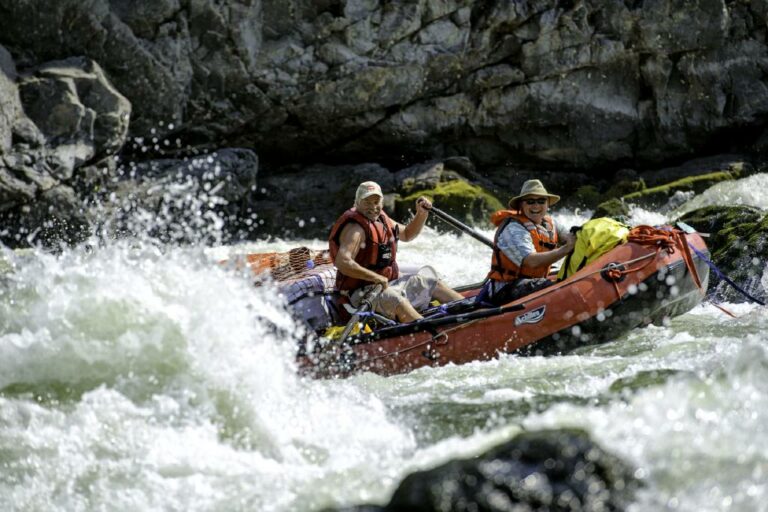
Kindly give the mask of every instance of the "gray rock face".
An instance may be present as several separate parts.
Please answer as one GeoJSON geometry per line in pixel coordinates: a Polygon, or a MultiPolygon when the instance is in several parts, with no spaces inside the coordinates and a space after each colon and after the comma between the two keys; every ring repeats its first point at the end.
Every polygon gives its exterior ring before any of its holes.
{"type": "Polygon", "coordinates": [[[79,180],[78,171],[86,172],[87,166],[97,164],[108,171],[110,163],[105,161],[121,149],[127,137],[131,104],[110,85],[98,64],[87,59],[77,58],[54,62],[17,74],[14,63],[7,52],[0,46],[0,166],[0,219],[3,225],[0,241],[13,245],[41,242],[48,245],[77,242],[88,235],[89,221],[83,207],[83,193],[72,188],[79,180]]]}
{"type": "Polygon", "coordinates": [[[131,109],[131,105],[108,81],[98,64],[83,58],[74,58],[64,61],[47,63],[39,68],[34,74],[22,77],[19,83],[19,91],[25,112],[41,131],[52,150],[63,164],[61,168],[65,169],[67,174],[57,178],[69,179],[74,169],[91,160],[97,160],[119,151],[126,140],[131,109]]]}
{"type": "Polygon", "coordinates": [[[649,0],[643,2],[530,0],[521,2],[467,0],[387,2],[380,0],[92,0],[28,1],[0,0],[0,40],[26,63],[36,64],[83,54],[102,65],[111,81],[133,104],[132,136],[174,135],[191,144],[250,146],[267,162],[321,161],[330,157],[369,162],[372,154],[426,159],[465,154],[480,166],[525,162],[583,168],[633,161],[656,164],[729,143],[748,145],[740,130],[750,126],[758,139],[768,107],[768,92],[762,71],[768,64],[764,2],[649,0]]]}
{"type": "Polygon", "coordinates": [[[21,109],[17,90],[15,86],[16,76],[16,70],[14,62],[11,56],[4,47],[0,46],[0,155],[9,151],[12,143],[12,129],[21,109]]]}

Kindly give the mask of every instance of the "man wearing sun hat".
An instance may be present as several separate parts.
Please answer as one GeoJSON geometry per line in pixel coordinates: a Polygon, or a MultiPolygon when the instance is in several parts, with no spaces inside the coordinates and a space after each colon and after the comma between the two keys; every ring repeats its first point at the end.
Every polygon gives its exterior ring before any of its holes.
{"type": "Polygon", "coordinates": [[[498,227],[494,239],[491,267],[488,278],[479,296],[480,300],[496,305],[502,305],[554,283],[547,278],[552,264],[569,254],[574,248],[575,238],[571,233],[558,231],[554,221],[548,213],[549,207],[558,202],[561,197],[548,192],[540,180],[533,179],[524,183],[519,194],[511,199],[508,205],[510,209],[497,211],[492,215],[491,220],[498,227]],[[558,242],[564,243],[558,248],[558,242]]]}
{"type": "Polygon", "coordinates": [[[379,185],[371,181],[360,183],[356,192],[354,206],[345,212],[334,224],[329,237],[330,254],[337,269],[335,289],[348,295],[353,306],[357,307],[372,286],[381,285],[383,290],[372,303],[374,310],[390,318],[405,322],[422,319],[418,310],[428,306],[432,298],[443,302],[462,299],[462,295],[450,288],[437,278],[435,271],[429,267],[423,267],[416,275],[400,278],[396,257],[398,241],[408,242],[417,237],[425,224],[432,203],[424,195],[416,200],[416,214],[407,225],[400,224],[389,218],[383,210],[383,194],[379,185]]]}

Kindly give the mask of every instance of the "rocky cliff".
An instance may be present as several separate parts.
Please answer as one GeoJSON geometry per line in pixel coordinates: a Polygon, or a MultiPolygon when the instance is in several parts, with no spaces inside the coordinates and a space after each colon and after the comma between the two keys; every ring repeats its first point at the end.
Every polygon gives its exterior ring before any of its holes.
{"type": "MultiPolygon", "coordinates": [[[[231,146],[254,154],[229,161],[238,180],[250,172],[251,188],[244,188],[236,210],[257,216],[266,233],[281,229],[281,221],[270,218],[270,203],[284,204],[278,177],[291,176],[299,191],[302,175],[323,174],[344,190],[355,184],[362,163],[373,163],[392,173],[422,162],[466,158],[461,176],[500,196],[513,192],[525,169],[568,172],[562,187],[570,189],[575,176],[612,181],[614,172],[628,167],[640,172],[674,165],[695,156],[732,152],[760,154],[766,146],[765,117],[768,110],[766,23],[768,4],[765,0],[583,0],[449,0],[438,2],[423,0],[63,0],[0,0],[0,208],[28,233],[36,231],[44,213],[31,220],[26,211],[70,208],[70,215],[58,224],[90,223],[76,202],[125,174],[125,162],[163,160],[163,167],[185,175],[186,159],[231,146]]],[[[298,234],[321,233],[328,223],[322,216],[312,223],[306,217],[298,234]]],[[[230,230],[238,236],[256,236],[242,221],[230,230]]]]}

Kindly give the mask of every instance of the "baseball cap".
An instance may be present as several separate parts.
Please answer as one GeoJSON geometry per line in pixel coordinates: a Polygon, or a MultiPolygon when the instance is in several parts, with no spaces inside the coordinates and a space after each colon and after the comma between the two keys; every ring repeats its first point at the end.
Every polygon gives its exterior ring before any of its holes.
{"type": "Polygon", "coordinates": [[[356,203],[357,202],[368,197],[372,195],[378,195],[383,198],[383,194],[380,186],[375,182],[371,181],[367,181],[360,184],[357,189],[355,199],[356,203]]]}

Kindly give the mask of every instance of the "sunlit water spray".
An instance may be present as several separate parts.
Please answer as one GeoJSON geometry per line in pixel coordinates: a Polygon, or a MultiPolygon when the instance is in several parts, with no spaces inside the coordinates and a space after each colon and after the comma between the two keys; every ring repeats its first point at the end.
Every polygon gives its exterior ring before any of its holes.
{"type": "MultiPolygon", "coordinates": [[[[233,254],[287,250],[300,245],[323,249],[324,240],[277,240],[240,245],[180,248],[135,236],[120,242],[99,242],[54,256],[40,251],[4,255],[8,267],[0,278],[0,502],[2,510],[317,510],[329,505],[386,501],[400,479],[409,472],[480,452],[526,428],[579,426],[588,430],[596,441],[632,462],[648,485],[636,510],[758,510],[768,497],[764,484],[768,441],[766,430],[766,309],[745,305],[728,305],[740,318],[734,321],[706,304],[662,327],[638,329],[617,341],[561,357],[537,358],[504,357],[492,362],[424,369],[387,379],[366,373],[344,381],[310,381],[296,376],[295,340],[301,333],[272,287],[253,287],[250,278],[216,262],[233,254]]],[[[418,239],[402,246],[398,256],[404,265],[431,264],[451,286],[478,282],[486,276],[491,249],[470,237],[427,228],[418,239]]],[[[188,237],[200,232],[205,241],[215,240],[220,219],[185,188],[176,206],[194,213],[194,229],[183,224],[156,228],[188,237]]],[[[140,214],[132,233],[150,232],[163,215],[140,214]]],[[[665,220],[661,214],[635,208],[632,223],[655,224],[665,220]]],[[[563,213],[556,218],[566,226],[583,222],[591,213],[563,213]]],[[[765,195],[752,195],[753,205],[766,208],[765,195]]],[[[753,190],[739,182],[730,185],[736,190],[753,190]]]]}

